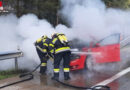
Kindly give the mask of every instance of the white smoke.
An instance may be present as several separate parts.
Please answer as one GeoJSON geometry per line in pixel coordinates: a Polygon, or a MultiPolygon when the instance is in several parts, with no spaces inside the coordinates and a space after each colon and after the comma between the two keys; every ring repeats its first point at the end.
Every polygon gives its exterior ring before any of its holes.
{"type": "Polygon", "coordinates": [[[129,20],[130,13],[129,11],[125,11],[118,9],[110,8],[106,8],[105,4],[100,0],[61,0],[63,6],[63,10],[62,8],[61,12],[70,24],[75,36],[86,41],[91,41],[91,37],[95,37],[98,41],[99,40],[111,34],[116,33],[121,33],[124,37],[124,35],[126,36],[130,35],[129,29],[130,29],[129,23],[130,25],[130,18],[129,20]]]}
{"type": "MultiPolygon", "coordinates": [[[[17,19],[14,15],[9,15],[7,16],[0,16],[0,38],[1,36],[0,40],[1,44],[0,42],[0,52],[11,51],[12,50],[16,50],[17,49],[18,41],[17,43],[18,40],[16,35],[16,31],[17,19]]],[[[2,69],[6,70],[4,69],[10,69],[8,68],[15,66],[13,64],[15,63],[11,61],[13,60],[9,60],[7,61],[0,61],[0,71],[2,69]]]]}
{"type": "MultiPolygon", "coordinates": [[[[19,64],[21,68],[28,68],[34,66],[40,62],[40,61],[37,55],[35,48],[33,44],[35,40],[45,34],[49,36],[50,37],[52,32],[61,32],[66,34],[69,38],[70,39],[76,38],[80,38],[82,40],[89,42],[91,41],[93,37],[98,40],[99,40],[111,34],[116,33],[120,33],[123,35],[121,36],[126,36],[130,35],[130,31],[129,33],[130,27],[130,13],[129,11],[125,11],[118,9],[110,8],[106,8],[105,4],[99,0],[61,0],[61,1],[63,7],[60,11],[65,19],[67,20],[71,27],[69,28],[64,25],[60,24],[55,27],[57,28],[51,27],[53,26],[44,19],[40,21],[35,15],[31,14],[25,15],[18,19],[15,15],[0,16],[0,29],[1,27],[0,34],[1,38],[0,39],[1,44],[0,45],[0,50],[1,52],[6,51],[16,50],[19,45],[20,49],[24,52],[24,57],[20,57],[19,64]]],[[[0,70],[11,68],[14,66],[14,62],[12,60],[8,60],[6,61],[0,61],[0,70]]]]}
{"type": "MultiPolygon", "coordinates": [[[[17,50],[17,47],[20,47],[20,50],[24,53],[24,57],[18,58],[21,60],[18,60],[20,69],[21,68],[31,68],[35,66],[40,63],[40,60],[37,54],[33,43],[39,38],[44,35],[47,35],[49,38],[54,31],[54,29],[50,23],[49,23],[45,20],[39,20],[36,16],[32,14],[27,14],[29,15],[25,15],[18,19],[15,15],[11,15],[3,16],[0,17],[0,28],[1,26],[0,34],[1,38],[0,39],[1,44],[0,45],[0,51],[2,52],[7,51],[12,51],[17,50]]],[[[12,60],[7,60],[5,61],[1,61],[0,66],[0,70],[4,70],[13,68],[14,66],[14,61],[12,60]]]]}
{"type": "Polygon", "coordinates": [[[39,20],[35,15],[29,14],[30,15],[25,15],[20,18],[19,21],[18,28],[18,32],[19,36],[23,38],[21,45],[21,49],[24,53],[25,56],[24,59],[25,57],[24,61],[21,60],[22,65],[20,66],[22,66],[26,63],[24,62],[28,63],[27,66],[24,67],[33,66],[33,64],[36,64],[36,66],[39,62],[40,64],[40,61],[37,55],[35,48],[33,44],[36,40],[37,39],[42,36],[45,35],[49,36],[50,38],[51,33],[54,32],[54,29],[50,23],[49,23],[45,20],[39,20]]]}

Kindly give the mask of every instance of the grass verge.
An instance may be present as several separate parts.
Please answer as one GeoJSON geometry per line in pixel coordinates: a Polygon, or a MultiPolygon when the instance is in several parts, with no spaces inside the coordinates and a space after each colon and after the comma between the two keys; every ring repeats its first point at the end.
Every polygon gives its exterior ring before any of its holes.
{"type": "Polygon", "coordinates": [[[13,77],[19,75],[20,73],[24,73],[26,71],[24,70],[16,70],[18,71],[14,70],[7,70],[5,71],[0,71],[0,80],[7,78],[13,77]]]}

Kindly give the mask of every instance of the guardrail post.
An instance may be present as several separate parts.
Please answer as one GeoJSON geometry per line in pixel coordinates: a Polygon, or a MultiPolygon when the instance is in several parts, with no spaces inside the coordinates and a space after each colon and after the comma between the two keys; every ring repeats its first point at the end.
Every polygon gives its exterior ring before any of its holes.
{"type": "Polygon", "coordinates": [[[18,61],[16,56],[15,59],[15,70],[18,70],[18,61]]]}

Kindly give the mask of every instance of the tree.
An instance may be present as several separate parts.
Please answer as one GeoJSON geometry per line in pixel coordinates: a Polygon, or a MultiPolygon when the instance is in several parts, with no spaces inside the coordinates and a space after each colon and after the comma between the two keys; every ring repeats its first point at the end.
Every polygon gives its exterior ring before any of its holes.
{"type": "Polygon", "coordinates": [[[19,2],[19,7],[16,7],[19,9],[17,9],[18,11],[16,12],[19,12],[19,16],[22,16],[23,14],[32,13],[38,16],[39,19],[43,19],[43,18],[47,20],[53,25],[55,26],[58,22],[59,18],[58,20],[58,12],[60,5],[59,0],[18,0],[19,2]]]}
{"type": "Polygon", "coordinates": [[[59,0],[43,0],[45,1],[42,0],[38,0],[38,16],[40,19],[45,18],[51,23],[55,26],[57,23],[57,14],[59,7],[60,3],[59,5],[59,0]]]}
{"type": "Polygon", "coordinates": [[[101,0],[104,1],[105,4],[109,7],[117,8],[126,9],[130,9],[130,0],[101,0]]]}

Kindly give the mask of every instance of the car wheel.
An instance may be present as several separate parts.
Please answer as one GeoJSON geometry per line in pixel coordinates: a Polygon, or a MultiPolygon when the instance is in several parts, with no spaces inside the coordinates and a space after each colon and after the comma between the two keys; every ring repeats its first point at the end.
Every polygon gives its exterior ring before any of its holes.
{"type": "Polygon", "coordinates": [[[94,69],[94,60],[92,56],[88,56],[88,58],[86,58],[85,65],[88,70],[93,71],[94,69]]]}

